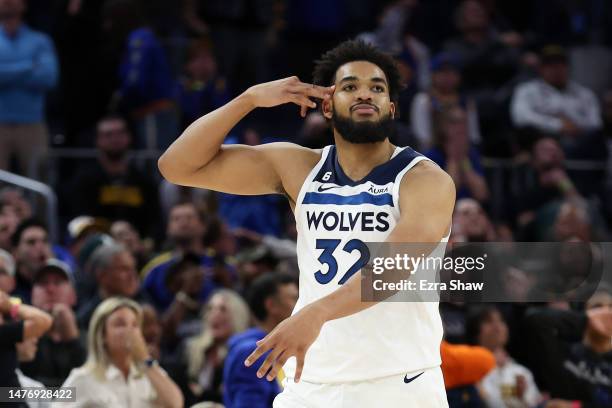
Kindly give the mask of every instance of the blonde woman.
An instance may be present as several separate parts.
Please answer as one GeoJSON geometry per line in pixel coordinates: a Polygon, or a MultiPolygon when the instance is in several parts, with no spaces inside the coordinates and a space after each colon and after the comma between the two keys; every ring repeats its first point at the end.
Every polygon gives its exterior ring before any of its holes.
{"type": "Polygon", "coordinates": [[[183,406],[183,397],[178,387],[149,355],[141,330],[142,314],[141,306],[128,298],[111,297],[102,302],[96,309],[89,324],[88,341],[88,359],[83,366],[73,370],[62,387],[75,387],[76,401],[69,403],[54,403],[53,407],[124,407],[137,408],[160,407],[171,408],[183,406]]]}
{"type": "Polygon", "coordinates": [[[223,363],[227,354],[227,340],[233,335],[249,328],[250,314],[246,302],[234,291],[227,289],[222,289],[215,292],[204,307],[202,332],[198,335],[188,339],[185,351],[189,388],[193,394],[194,402],[201,401],[209,401],[222,402],[221,384],[223,376],[223,363]]]}

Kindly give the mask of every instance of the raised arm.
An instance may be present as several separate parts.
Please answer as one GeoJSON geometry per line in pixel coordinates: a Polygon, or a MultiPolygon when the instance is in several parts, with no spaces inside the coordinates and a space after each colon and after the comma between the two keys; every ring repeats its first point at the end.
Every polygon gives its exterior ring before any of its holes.
{"type": "Polygon", "coordinates": [[[169,181],[176,184],[199,187],[236,194],[263,194],[283,191],[282,174],[287,172],[288,157],[295,159],[295,154],[305,153],[310,150],[288,143],[273,143],[260,146],[232,145],[222,145],[223,141],[230,130],[252,110],[258,107],[271,107],[287,103],[294,103],[300,106],[303,117],[308,108],[313,108],[317,106],[310,98],[323,99],[332,95],[333,87],[325,88],[303,83],[296,77],[287,78],[254,86],[227,104],[193,122],[159,159],[158,164],[161,173],[169,181]]]}
{"type": "MultiPolygon", "coordinates": [[[[361,302],[361,273],[356,273],[341,287],[328,295],[306,306],[297,313],[282,322],[263,339],[258,342],[258,347],[248,358],[245,363],[249,366],[268,350],[273,349],[257,372],[261,377],[271,368],[267,379],[272,380],[289,357],[295,356],[297,360],[295,382],[299,381],[307,350],[318,336],[322,326],[325,322],[357,313],[374,305],[379,302],[361,302]]],[[[398,223],[385,241],[391,243],[438,243],[449,231],[455,199],[455,187],[450,176],[433,163],[420,163],[410,172],[405,175],[400,186],[400,205],[401,215],[398,223]]]]}

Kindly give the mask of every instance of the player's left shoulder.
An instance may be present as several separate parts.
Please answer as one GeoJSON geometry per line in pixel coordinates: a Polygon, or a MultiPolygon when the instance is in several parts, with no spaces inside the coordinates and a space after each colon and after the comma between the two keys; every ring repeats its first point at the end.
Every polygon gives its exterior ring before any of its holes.
{"type": "Polygon", "coordinates": [[[422,160],[402,177],[400,188],[400,194],[404,191],[409,191],[409,194],[427,195],[434,194],[438,197],[444,196],[454,200],[456,188],[453,180],[450,175],[431,160],[422,160]]]}

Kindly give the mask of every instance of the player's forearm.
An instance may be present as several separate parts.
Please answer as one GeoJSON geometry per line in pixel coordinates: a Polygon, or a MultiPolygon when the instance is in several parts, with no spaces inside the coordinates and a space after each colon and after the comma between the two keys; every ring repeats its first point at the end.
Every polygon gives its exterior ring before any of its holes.
{"type": "Polygon", "coordinates": [[[251,97],[247,91],[223,106],[198,119],[185,129],[160,158],[158,164],[161,173],[167,180],[178,182],[186,175],[190,175],[210,162],[218,152],[225,138],[231,129],[255,107],[251,97]]]}
{"type": "Polygon", "coordinates": [[[310,307],[322,316],[324,321],[328,321],[352,315],[368,308],[376,304],[378,302],[362,302],[361,289],[361,273],[356,273],[343,285],[338,289],[330,294],[312,303],[310,307]]]}

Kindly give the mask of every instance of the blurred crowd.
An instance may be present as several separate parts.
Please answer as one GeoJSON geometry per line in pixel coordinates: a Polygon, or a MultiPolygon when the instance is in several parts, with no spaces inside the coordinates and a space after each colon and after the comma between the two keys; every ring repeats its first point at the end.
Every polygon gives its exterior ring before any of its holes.
{"type": "MultiPolygon", "coordinates": [[[[241,364],[262,337],[290,314],[298,296],[295,225],[289,205],[279,196],[238,196],[172,185],[160,177],[155,162],[163,150],[195,119],[223,105],[253,84],[292,75],[309,82],[314,60],[340,41],[356,37],[394,55],[402,76],[400,115],[390,139],[397,145],[409,145],[431,158],[451,175],[458,189],[451,242],[607,242],[612,221],[612,185],[607,178],[612,129],[612,3],[604,0],[178,0],[0,0],[0,168],[50,184],[59,199],[58,214],[48,219],[44,202],[26,190],[0,183],[0,385],[78,386],[96,403],[116,407],[137,396],[142,407],[156,399],[164,406],[189,406],[206,401],[231,407],[269,407],[282,384],[255,377],[256,367],[241,364]]],[[[586,302],[472,304],[454,301],[440,304],[446,336],[441,350],[445,380],[451,407],[612,407],[611,288],[602,284],[586,302]]],[[[296,106],[255,111],[227,135],[226,143],[260,144],[283,139],[316,149],[333,142],[331,131],[320,113],[311,111],[303,121],[296,106]]],[[[529,272],[515,267],[509,272],[514,280],[530,282],[529,272]]]]}

